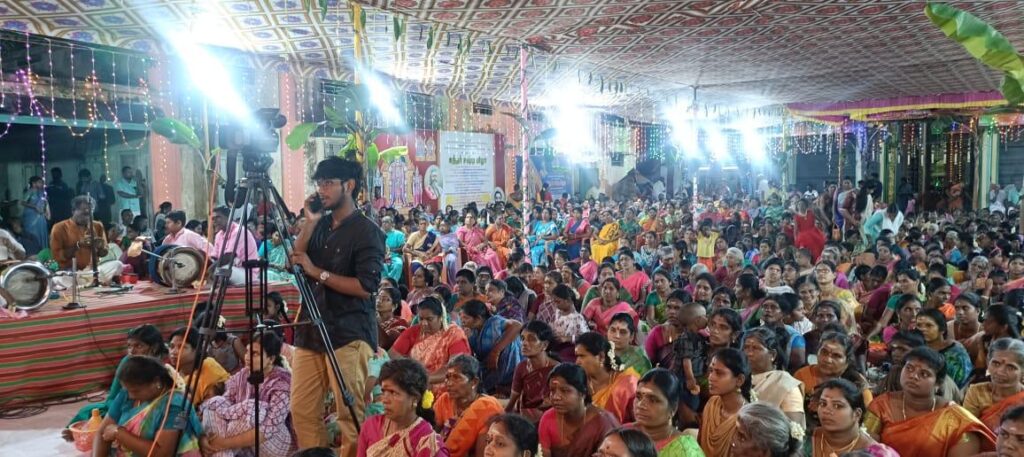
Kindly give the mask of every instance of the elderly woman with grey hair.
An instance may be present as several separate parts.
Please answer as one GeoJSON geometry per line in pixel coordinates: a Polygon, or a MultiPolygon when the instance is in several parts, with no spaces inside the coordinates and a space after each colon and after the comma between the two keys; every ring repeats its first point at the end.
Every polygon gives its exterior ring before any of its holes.
{"type": "Polygon", "coordinates": [[[1024,404],[1024,342],[1010,338],[1001,338],[991,344],[988,351],[987,368],[991,378],[989,382],[976,383],[969,386],[965,394],[963,406],[982,421],[991,430],[996,430],[1003,413],[1016,406],[1024,404]]]}
{"type": "Polygon", "coordinates": [[[729,247],[722,259],[723,265],[717,269],[714,273],[716,279],[720,285],[732,288],[736,286],[736,281],[742,272],[743,268],[744,256],[742,250],[736,247],[729,247]]]}
{"type": "Polygon", "coordinates": [[[793,422],[778,408],[764,403],[751,403],[744,406],[739,410],[731,455],[739,455],[747,457],[788,457],[800,455],[805,431],[802,426],[793,422]]]}

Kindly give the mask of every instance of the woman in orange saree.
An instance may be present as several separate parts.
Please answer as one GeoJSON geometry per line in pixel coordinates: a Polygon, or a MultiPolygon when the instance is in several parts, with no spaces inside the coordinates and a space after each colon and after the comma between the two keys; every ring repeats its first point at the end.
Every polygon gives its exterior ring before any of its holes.
{"type": "Polygon", "coordinates": [[[937,387],[946,379],[945,358],[929,347],[917,347],[907,354],[900,380],[902,391],[885,393],[870,404],[864,423],[869,434],[875,439],[892,447],[904,457],[964,457],[995,449],[995,435],[969,412],[957,404],[940,399],[936,393],[937,387]]]}
{"type": "Polygon", "coordinates": [[[514,246],[515,232],[513,228],[509,226],[504,218],[500,217],[495,219],[495,223],[489,226],[485,233],[485,238],[490,242],[498,256],[501,265],[506,265],[514,246]]]}
{"type": "Polygon", "coordinates": [[[1022,368],[1024,368],[1024,343],[1019,340],[1008,338],[1002,338],[992,343],[989,349],[989,354],[987,366],[992,381],[969,385],[965,395],[963,405],[965,409],[977,417],[993,432],[997,429],[1001,417],[1005,411],[1017,406],[1024,405],[1024,382],[1022,382],[1022,368]]]}
{"type": "Polygon", "coordinates": [[[437,297],[428,297],[420,303],[418,310],[419,323],[408,328],[399,336],[389,351],[390,359],[411,358],[422,364],[428,371],[431,390],[438,395],[445,391],[446,367],[449,360],[456,355],[472,353],[466,336],[461,327],[446,322],[446,312],[437,297]]]}
{"type": "Polygon", "coordinates": [[[621,423],[632,422],[632,407],[639,375],[631,368],[621,367],[622,363],[614,353],[614,348],[605,337],[598,333],[590,332],[580,335],[576,342],[576,360],[586,373],[592,396],[593,404],[608,411],[621,423]]]}

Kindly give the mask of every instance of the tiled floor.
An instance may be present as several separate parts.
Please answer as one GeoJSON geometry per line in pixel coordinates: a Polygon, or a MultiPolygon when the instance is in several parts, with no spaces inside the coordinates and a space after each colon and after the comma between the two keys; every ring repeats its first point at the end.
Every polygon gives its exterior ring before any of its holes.
{"type": "Polygon", "coordinates": [[[87,402],[83,401],[76,403],[53,406],[41,414],[21,419],[0,419],[0,456],[51,457],[77,457],[87,455],[79,452],[74,448],[73,444],[65,442],[60,435],[61,431],[69,419],[87,402]]]}

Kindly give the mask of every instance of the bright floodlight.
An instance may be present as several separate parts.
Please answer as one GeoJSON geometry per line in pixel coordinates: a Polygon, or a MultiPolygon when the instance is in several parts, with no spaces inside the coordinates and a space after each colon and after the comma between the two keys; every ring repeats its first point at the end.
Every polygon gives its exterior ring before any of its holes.
{"type": "Polygon", "coordinates": [[[197,43],[190,34],[175,30],[158,23],[156,28],[173,48],[183,63],[192,83],[208,100],[211,104],[230,115],[244,125],[253,125],[254,121],[251,114],[251,108],[239,94],[228,70],[222,65],[220,60],[197,43]]]}
{"type": "Polygon", "coordinates": [[[404,122],[393,93],[391,89],[380,79],[379,75],[372,71],[367,70],[362,72],[361,77],[369,90],[370,100],[374,105],[385,121],[392,124],[400,124],[404,122]]]}
{"type": "Polygon", "coordinates": [[[711,128],[706,131],[707,135],[707,148],[708,148],[712,158],[717,161],[721,161],[727,157],[728,153],[728,143],[726,137],[720,129],[716,128],[711,128]]]}
{"type": "Polygon", "coordinates": [[[749,127],[744,127],[741,132],[743,140],[744,149],[751,163],[756,164],[760,164],[764,162],[766,158],[765,149],[765,141],[758,131],[756,127],[751,126],[749,127]]]}
{"type": "Polygon", "coordinates": [[[551,111],[551,123],[555,130],[555,135],[551,142],[556,151],[566,155],[571,162],[581,162],[597,156],[592,154],[596,149],[593,125],[593,113],[582,105],[582,101],[587,100],[587,94],[582,88],[575,85],[568,85],[548,94],[545,101],[553,107],[551,111]]]}

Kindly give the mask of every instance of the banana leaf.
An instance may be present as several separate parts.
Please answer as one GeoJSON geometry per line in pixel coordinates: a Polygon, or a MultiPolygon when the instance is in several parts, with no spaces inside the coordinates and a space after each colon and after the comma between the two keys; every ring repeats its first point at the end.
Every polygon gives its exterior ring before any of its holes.
{"type": "Polygon", "coordinates": [[[187,145],[196,149],[201,149],[200,141],[192,128],[186,124],[176,119],[168,117],[162,117],[153,121],[150,126],[153,132],[168,139],[172,144],[187,145]]]}
{"type": "Polygon", "coordinates": [[[371,143],[366,149],[364,156],[368,169],[372,169],[376,167],[379,160],[379,152],[378,148],[375,143],[371,143]]]}
{"type": "Polygon", "coordinates": [[[286,143],[291,150],[298,150],[309,141],[312,134],[315,130],[323,124],[323,122],[319,122],[315,123],[311,122],[307,122],[295,126],[285,139],[286,143]]]}
{"type": "Polygon", "coordinates": [[[1024,84],[1024,61],[1007,38],[986,22],[967,12],[945,4],[928,3],[925,8],[925,13],[933,23],[948,37],[959,43],[974,57],[986,65],[1005,73],[1001,89],[1005,98],[1012,104],[1024,103],[1024,93],[1021,89],[1024,84]]]}
{"type": "Polygon", "coordinates": [[[401,156],[407,156],[408,152],[408,146],[395,146],[379,152],[379,160],[389,163],[395,160],[401,156]]]}
{"type": "Polygon", "coordinates": [[[319,0],[319,5],[321,12],[321,18],[322,20],[326,19],[327,14],[328,10],[328,0],[319,0]]]}
{"type": "Polygon", "coordinates": [[[338,113],[333,109],[329,107],[325,106],[325,116],[327,120],[327,124],[333,128],[341,128],[348,122],[338,113]]]}

